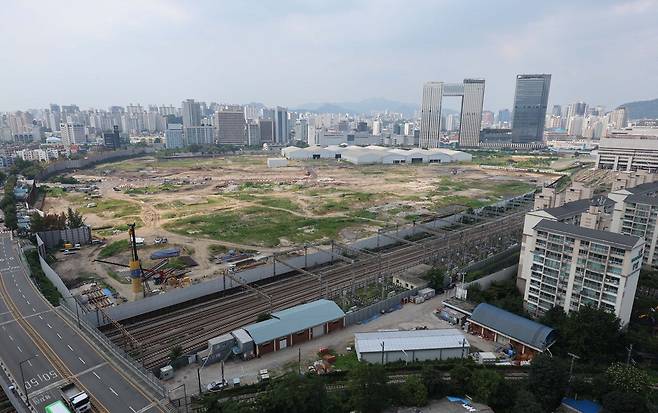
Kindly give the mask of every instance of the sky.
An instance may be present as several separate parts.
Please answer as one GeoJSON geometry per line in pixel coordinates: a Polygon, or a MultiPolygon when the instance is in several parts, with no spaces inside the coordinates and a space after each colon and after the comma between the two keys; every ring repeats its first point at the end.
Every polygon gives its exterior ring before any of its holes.
{"type": "Polygon", "coordinates": [[[377,97],[419,104],[424,81],[458,82],[467,77],[486,78],[485,109],[496,110],[512,106],[516,73],[552,73],[550,103],[565,104],[581,100],[610,108],[629,101],[658,98],[658,0],[598,1],[418,0],[265,0],[261,1],[239,0],[120,0],[104,1],[74,0],[3,0],[0,9],[0,111],[47,107],[48,103],[77,104],[82,108],[100,108],[131,103],[179,105],[186,98],[227,103],[262,102],[266,104],[294,107],[307,102],[330,102],[353,101],[377,97]]]}

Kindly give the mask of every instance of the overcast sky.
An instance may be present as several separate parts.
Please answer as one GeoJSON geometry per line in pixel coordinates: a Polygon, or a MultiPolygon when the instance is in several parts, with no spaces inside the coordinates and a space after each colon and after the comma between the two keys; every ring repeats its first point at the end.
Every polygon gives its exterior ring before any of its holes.
{"type": "Polygon", "coordinates": [[[179,104],[185,98],[232,103],[260,102],[294,107],[305,102],[355,101],[375,96],[419,104],[423,82],[431,80],[457,82],[468,76],[486,78],[485,108],[494,110],[512,106],[516,73],[552,73],[551,103],[566,103],[581,100],[610,107],[627,101],[658,98],[658,0],[605,1],[565,1],[369,0],[358,1],[320,0],[231,1],[117,0],[107,1],[3,0],[0,9],[0,111],[44,107],[49,103],[75,103],[84,108],[133,103],[179,104]]]}

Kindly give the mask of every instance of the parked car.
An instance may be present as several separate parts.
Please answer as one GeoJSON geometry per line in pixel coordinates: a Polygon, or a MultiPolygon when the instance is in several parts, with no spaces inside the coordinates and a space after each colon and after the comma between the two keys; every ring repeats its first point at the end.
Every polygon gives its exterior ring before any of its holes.
{"type": "Polygon", "coordinates": [[[216,392],[221,390],[228,386],[227,385],[227,384],[224,380],[223,383],[220,379],[220,381],[214,381],[208,384],[207,386],[207,390],[211,392],[216,392]]]}

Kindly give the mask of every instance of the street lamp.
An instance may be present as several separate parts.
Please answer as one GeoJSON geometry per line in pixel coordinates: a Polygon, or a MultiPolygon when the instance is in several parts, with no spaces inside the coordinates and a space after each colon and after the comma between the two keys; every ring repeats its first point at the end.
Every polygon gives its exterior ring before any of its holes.
{"type": "Polygon", "coordinates": [[[569,373],[569,383],[571,383],[572,379],[574,364],[574,363],[576,359],[580,359],[580,357],[575,354],[571,353],[567,353],[569,354],[567,355],[571,357],[571,361],[569,373]]]}
{"type": "Polygon", "coordinates": [[[32,356],[19,362],[19,367],[21,375],[21,379],[25,396],[26,402],[27,405],[30,406],[30,404],[27,390],[26,385],[25,378],[24,380],[23,364],[37,357],[39,355],[37,354],[36,354],[32,356]]]}

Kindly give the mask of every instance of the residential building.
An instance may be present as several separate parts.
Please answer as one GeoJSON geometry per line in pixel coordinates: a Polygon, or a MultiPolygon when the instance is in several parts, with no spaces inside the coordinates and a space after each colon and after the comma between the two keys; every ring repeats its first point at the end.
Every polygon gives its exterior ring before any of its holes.
{"type": "Polygon", "coordinates": [[[79,123],[66,122],[60,124],[60,128],[62,140],[62,144],[67,147],[73,145],[79,144],[83,144],[87,142],[86,134],[84,125],[79,123]]]}
{"type": "Polygon", "coordinates": [[[258,121],[253,119],[248,119],[246,126],[246,135],[247,145],[253,146],[254,145],[259,145],[261,142],[261,136],[260,125],[258,121]]]}
{"type": "Polygon", "coordinates": [[[543,141],[543,136],[551,77],[551,74],[524,74],[517,75],[512,124],[512,141],[518,143],[534,142],[543,141]]]}
{"type": "Polygon", "coordinates": [[[246,123],[244,115],[244,109],[240,106],[226,106],[220,108],[214,115],[214,125],[217,131],[217,143],[224,145],[237,145],[241,146],[246,144],[246,123]]]}
{"type": "Polygon", "coordinates": [[[192,99],[188,99],[182,102],[182,116],[183,128],[198,126],[201,126],[202,117],[200,104],[192,99]]]}
{"type": "Polygon", "coordinates": [[[625,107],[621,106],[613,111],[610,115],[610,123],[614,128],[618,129],[622,129],[627,127],[628,123],[628,115],[627,111],[625,107]]]}
{"type": "Polygon", "coordinates": [[[523,291],[525,308],[532,316],[539,316],[553,307],[558,306],[566,312],[577,311],[581,306],[590,305],[614,313],[624,326],[629,322],[642,260],[645,240],[638,236],[621,234],[594,228],[599,223],[605,227],[605,215],[610,213],[610,207],[615,201],[602,197],[597,200],[582,200],[566,204],[559,208],[531,212],[526,215],[523,233],[521,253],[516,285],[523,291]],[[592,216],[601,217],[593,222],[592,216]]]}
{"type": "Polygon", "coordinates": [[[48,153],[44,150],[40,149],[28,150],[30,149],[20,150],[16,151],[16,156],[26,161],[32,161],[47,162],[49,159],[48,153]]]}
{"type": "Polygon", "coordinates": [[[169,124],[165,132],[165,145],[167,149],[174,149],[179,148],[185,146],[185,143],[182,124],[169,124]]]}
{"type": "Polygon", "coordinates": [[[116,124],[111,132],[104,132],[103,134],[104,146],[115,150],[120,148],[121,144],[119,129],[116,124]]]}
{"type": "Polygon", "coordinates": [[[214,128],[209,125],[204,125],[200,126],[196,126],[184,127],[184,138],[186,145],[211,145],[215,143],[215,135],[214,128]]]}

